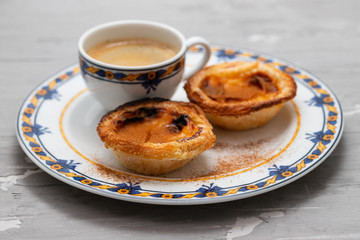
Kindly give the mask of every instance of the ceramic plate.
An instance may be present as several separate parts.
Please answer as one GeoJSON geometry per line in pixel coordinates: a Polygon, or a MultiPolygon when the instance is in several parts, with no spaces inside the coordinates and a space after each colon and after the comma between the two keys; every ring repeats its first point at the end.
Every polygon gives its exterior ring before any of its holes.
{"type": "MultiPolygon", "coordinates": [[[[97,123],[105,112],[101,106],[91,96],[84,83],[78,66],[74,65],[60,71],[47,79],[34,89],[25,100],[19,112],[17,120],[17,136],[20,144],[27,155],[43,170],[62,181],[78,188],[97,194],[112,198],[142,203],[183,205],[188,204],[203,204],[221,202],[250,197],[270,191],[287,184],[305,175],[325,160],[334,149],[340,139],[343,128],[343,119],[341,107],[335,95],[323,82],[304,70],[288,62],[266,55],[252,51],[229,48],[214,47],[209,65],[238,60],[267,62],[292,75],[296,81],[298,87],[296,99],[285,104],[276,117],[263,127],[246,131],[231,131],[215,128],[214,132],[217,137],[216,145],[196,158],[186,166],[172,173],[157,177],[138,175],[123,168],[116,160],[110,150],[106,149],[98,137],[96,131],[97,123]]],[[[186,64],[188,68],[201,56],[202,48],[193,48],[187,54],[186,64]]],[[[188,100],[181,85],[172,100],[188,100]]]]}

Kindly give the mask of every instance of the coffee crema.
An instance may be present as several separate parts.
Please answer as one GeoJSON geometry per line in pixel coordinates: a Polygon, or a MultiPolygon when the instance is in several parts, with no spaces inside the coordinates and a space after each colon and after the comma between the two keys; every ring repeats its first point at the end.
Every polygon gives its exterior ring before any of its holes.
{"type": "Polygon", "coordinates": [[[156,41],[145,39],[128,39],[126,40],[108,41],[96,45],[88,50],[87,53],[89,56],[95,59],[104,63],[121,66],[143,66],[156,64],[167,60],[175,56],[177,52],[176,50],[162,43],[156,41]]]}

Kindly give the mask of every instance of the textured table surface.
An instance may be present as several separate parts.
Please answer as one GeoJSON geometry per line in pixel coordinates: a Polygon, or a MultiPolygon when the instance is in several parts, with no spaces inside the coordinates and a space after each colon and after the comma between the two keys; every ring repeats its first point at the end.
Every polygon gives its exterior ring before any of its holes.
{"type": "Polygon", "coordinates": [[[0,5],[0,117],[0,239],[209,239],[360,239],[360,147],[360,102],[359,98],[360,82],[360,2],[356,0],[312,1],[281,0],[239,1],[188,0],[176,1],[105,1],[35,0],[31,1],[1,0],[0,5]],[[291,184],[271,192],[247,199],[218,204],[194,206],[155,206],[115,200],[99,196],[77,189],[57,180],[36,167],[20,148],[15,135],[15,123],[17,112],[26,95],[45,78],[60,69],[77,61],[77,40],[84,31],[97,24],[120,19],[145,19],[163,22],[178,28],[186,36],[201,35],[213,44],[259,50],[283,58],[300,66],[316,75],[334,91],[342,104],[346,124],[342,140],[328,159],[312,172],[291,184]]]}

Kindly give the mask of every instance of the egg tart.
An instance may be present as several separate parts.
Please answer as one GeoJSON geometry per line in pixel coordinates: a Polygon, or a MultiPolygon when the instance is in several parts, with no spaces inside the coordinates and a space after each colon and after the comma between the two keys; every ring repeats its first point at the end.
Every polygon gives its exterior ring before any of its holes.
{"type": "Polygon", "coordinates": [[[202,108],[210,122],[216,125],[233,130],[244,130],[259,127],[270,121],[278,112],[282,107],[285,102],[290,100],[295,97],[297,88],[295,82],[291,76],[269,64],[257,62],[242,62],[238,61],[210,66],[199,71],[188,80],[184,87],[188,97],[191,102],[196,104],[202,108]]]}
{"type": "Polygon", "coordinates": [[[168,173],[177,169],[183,166],[212,146],[215,140],[215,136],[212,131],[212,126],[208,121],[203,111],[197,106],[191,103],[178,102],[157,98],[152,99],[145,99],[127,103],[104,115],[98,125],[97,132],[101,140],[105,143],[105,147],[111,149],[119,161],[127,168],[137,173],[148,175],[158,175],[168,173]]]}

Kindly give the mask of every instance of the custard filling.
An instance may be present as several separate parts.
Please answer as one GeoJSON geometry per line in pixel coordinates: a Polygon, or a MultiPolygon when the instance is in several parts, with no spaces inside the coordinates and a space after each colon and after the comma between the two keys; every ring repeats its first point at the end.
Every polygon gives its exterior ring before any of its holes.
{"type": "Polygon", "coordinates": [[[205,78],[202,83],[201,86],[202,91],[210,98],[215,101],[223,103],[235,102],[244,101],[260,97],[265,97],[276,93],[278,89],[270,77],[261,73],[257,73],[252,75],[244,77],[240,76],[219,77],[211,75],[205,78]]]}
{"type": "Polygon", "coordinates": [[[194,124],[194,123],[188,115],[172,111],[164,108],[147,107],[143,107],[133,111],[128,111],[121,114],[119,118],[114,121],[117,133],[128,140],[140,143],[162,143],[174,141],[179,141],[191,138],[199,133],[202,129],[194,124]]]}

